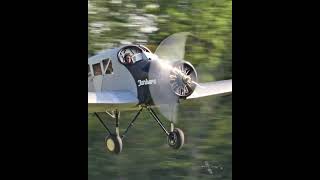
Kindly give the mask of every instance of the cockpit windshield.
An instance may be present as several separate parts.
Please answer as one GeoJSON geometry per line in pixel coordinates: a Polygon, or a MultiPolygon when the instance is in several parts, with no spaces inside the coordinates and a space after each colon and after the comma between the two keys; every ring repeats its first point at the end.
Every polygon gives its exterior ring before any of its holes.
{"type": "Polygon", "coordinates": [[[137,46],[127,46],[123,48],[118,52],[118,58],[121,63],[124,64],[128,65],[133,64],[140,61],[147,60],[149,59],[143,54],[149,51],[144,48],[141,48],[137,46]]]}

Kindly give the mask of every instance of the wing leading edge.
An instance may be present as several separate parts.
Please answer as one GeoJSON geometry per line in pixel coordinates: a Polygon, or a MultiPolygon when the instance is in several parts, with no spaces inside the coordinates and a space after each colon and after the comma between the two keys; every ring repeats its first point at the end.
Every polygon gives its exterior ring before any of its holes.
{"type": "MultiPolygon", "coordinates": [[[[128,110],[135,109],[139,101],[137,97],[130,91],[105,91],[103,92],[88,92],[88,107],[89,112],[104,112],[106,108],[110,108],[119,107],[128,108],[128,110]]],[[[187,98],[188,99],[198,98],[212,95],[216,95],[230,93],[232,92],[232,80],[225,80],[221,81],[212,82],[204,83],[200,83],[195,90],[192,95],[187,98]]]]}
{"type": "Polygon", "coordinates": [[[230,93],[232,92],[232,80],[221,80],[223,81],[219,81],[204,83],[199,83],[199,84],[194,91],[187,99],[190,99],[202,97],[221,94],[230,93]]]}

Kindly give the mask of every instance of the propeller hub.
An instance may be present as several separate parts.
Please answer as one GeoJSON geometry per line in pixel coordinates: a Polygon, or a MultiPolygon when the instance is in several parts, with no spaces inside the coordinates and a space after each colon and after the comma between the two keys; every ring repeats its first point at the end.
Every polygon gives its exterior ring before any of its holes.
{"type": "Polygon", "coordinates": [[[182,79],[185,84],[190,84],[192,81],[191,77],[187,76],[189,75],[184,75],[182,79]]]}

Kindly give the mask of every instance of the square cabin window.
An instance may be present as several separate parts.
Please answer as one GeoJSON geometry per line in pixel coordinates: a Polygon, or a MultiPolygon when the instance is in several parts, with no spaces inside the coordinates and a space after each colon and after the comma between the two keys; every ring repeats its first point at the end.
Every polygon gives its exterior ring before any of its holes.
{"type": "Polygon", "coordinates": [[[102,75],[102,72],[100,63],[95,64],[93,66],[94,76],[102,75]]]}
{"type": "Polygon", "coordinates": [[[101,62],[103,63],[104,73],[107,74],[112,74],[113,72],[112,61],[108,58],[109,59],[105,59],[101,62]]]}

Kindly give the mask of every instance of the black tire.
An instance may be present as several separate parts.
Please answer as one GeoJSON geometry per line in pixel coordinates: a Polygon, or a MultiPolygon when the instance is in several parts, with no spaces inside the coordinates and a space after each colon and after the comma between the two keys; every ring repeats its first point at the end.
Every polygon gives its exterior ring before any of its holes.
{"type": "Polygon", "coordinates": [[[107,150],[112,153],[119,154],[122,150],[122,139],[118,136],[114,135],[110,135],[105,138],[105,145],[107,150]]]}
{"type": "Polygon", "coordinates": [[[182,130],[178,128],[175,128],[172,133],[171,131],[168,137],[168,144],[171,148],[176,149],[181,149],[184,144],[184,134],[182,130]]]}

